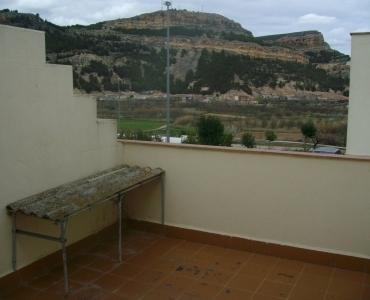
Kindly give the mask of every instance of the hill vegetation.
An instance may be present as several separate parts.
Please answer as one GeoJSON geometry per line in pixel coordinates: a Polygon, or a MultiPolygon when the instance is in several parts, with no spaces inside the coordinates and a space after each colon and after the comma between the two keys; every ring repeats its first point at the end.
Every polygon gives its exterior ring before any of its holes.
{"type": "MultiPolygon", "coordinates": [[[[174,71],[171,79],[173,93],[201,93],[204,87],[208,88],[206,93],[225,93],[231,90],[242,90],[251,95],[256,88],[267,87],[271,89],[282,88],[291,82],[297,90],[316,92],[314,91],[348,93],[348,76],[340,76],[322,68],[318,68],[316,64],[327,64],[332,63],[345,64],[350,58],[330,48],[316,32],[306,32],[255,38],[250,32],[244,29],[238,24],[219,15],[190,13],[185,11],[174,11],[172,21],[175,25],[170,29],[175,38],[187,38],[192,39],[189,43],[205,39],[214,41],[218,45],[229,42],[238,42],[254,49],[259,47],[274,48],[273,52],[296,48],[297,53],[304,53],[310,63],[301,63],[290,60],[264,58],[222,50],[208,49],[206,43],[203,49],[187,47],[171,49],[171,64],[174,71]],[[314,43],[315,47],[308,47],[314,43]]],[[[74,87],[88,92],[128,90],[140,92],[151,90],[165,91],[165,53],[163,39],[165,32],[160,12],[145,15],[134,18],[99,23],[86,26],[79,25],[71,26],[58,26],[40,18],[39,15],[25,14],[5,9],[0,12],[0,23],[45,31],[48,60],[53,63],[70,64],[74,69],[74,87]]]]}

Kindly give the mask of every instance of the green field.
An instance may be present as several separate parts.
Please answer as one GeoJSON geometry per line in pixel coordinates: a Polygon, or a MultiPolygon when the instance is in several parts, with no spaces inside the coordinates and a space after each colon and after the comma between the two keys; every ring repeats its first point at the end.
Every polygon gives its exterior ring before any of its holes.
{"type": "MultiPolygon", "coordinates": [[[[132,132],[136,132],[140,131],[158,135],[165,135],[166,133],[165,121],[160,120],[156,119],[124,119],[124,118],[119,121],[118,131],[120,132],[124,131],[125,132],[129,131],[132,132]]],[[[178,137],[185,134],[193,133],[195,132],[195,128],[187,126],[174,126],[172,123],[171,128],[171,136],[178,137]]]]}
{"type": "Polygon", "coordinates": [[[165,122],[159,121],[161,120],[145,119],[121,119],[118,126],[119,130],[128,131],[126,130],[133,131],[152,131],[157,129],[165,125],[165,122]]]}

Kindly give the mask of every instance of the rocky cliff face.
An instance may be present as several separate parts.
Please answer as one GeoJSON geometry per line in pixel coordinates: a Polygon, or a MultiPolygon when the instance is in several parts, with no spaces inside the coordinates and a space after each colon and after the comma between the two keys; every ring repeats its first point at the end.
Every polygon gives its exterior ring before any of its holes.
{"type": "MultiPolygon", "coordinates": [[[[251,37],[253,36],[251,32],[245,29],[239,24],[223,16],[217,14],[193,12],[182,10],[170,10],[170,23],[172,27],[185,27],[188,29],[197,29],[205,32],[216,32],[214,33],[231,32],[251,37]]],[[[102,23],[102,27],[107,30],[124,29],[163,29],[167,24],[167,15],[165,11],[158,11],[156,12],[150,13],[131,18],[121,19],[110,21],[102,23]]]]}
{"type": "Polygon", "coordinates": [[[278,45],[282,47],[285,47],[301,51],[313,51],[330,50],[330,46],[326,43],[323,36],[321,32],[315,31],[306,31],[304,32],[299,32],[284,34],[258,37],[258,39],[269,45],[278,45]]]}

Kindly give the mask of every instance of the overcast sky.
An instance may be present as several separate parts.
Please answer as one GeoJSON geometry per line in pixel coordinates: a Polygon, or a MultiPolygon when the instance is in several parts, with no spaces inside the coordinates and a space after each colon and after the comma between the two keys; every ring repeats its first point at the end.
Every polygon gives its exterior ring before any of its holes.
{"type": "MultiPolygon", "coordinates": [[[[346,53],[350,54],[350,32],[361,31],[370,31],[370,0],[206,0],[173,0],[174,8],[219,13],[240,23],[247,29],[252,31],[255,36],[307,30],[320,30],[332,47],[346,53]]],[[[22,12],[28,12],[39,13],[41,17],[59,25],[90,24],[105,20],[134,16],[143,13],[161,9],[161,0],[29,0],[0,0],[0,9],[7,8],[16,9],[22,12]]]]}

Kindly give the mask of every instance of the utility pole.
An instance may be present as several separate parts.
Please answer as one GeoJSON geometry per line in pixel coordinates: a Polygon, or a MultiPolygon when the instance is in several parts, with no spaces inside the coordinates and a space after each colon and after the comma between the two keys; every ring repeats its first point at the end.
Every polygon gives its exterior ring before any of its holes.
{"type": "Polygon", "coordinates": [[[165,1],[165,5],[167,8],[167,41],[166,45],[167,53],[167,80],[166,89],[167,93],[166,106],[166,142],[170,144],[170,8],[173,4],[169,1],[165,1]]]}

